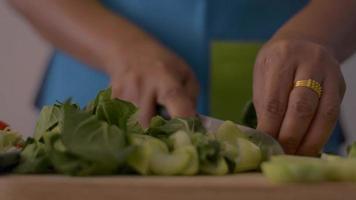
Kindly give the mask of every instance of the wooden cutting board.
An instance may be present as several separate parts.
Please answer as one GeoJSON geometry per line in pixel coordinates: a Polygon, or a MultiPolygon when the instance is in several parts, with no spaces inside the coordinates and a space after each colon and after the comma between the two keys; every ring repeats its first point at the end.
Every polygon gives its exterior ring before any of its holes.
{"type": "Polygon", "coordinates": [[[45,175],[41,176],[0,176],[0,200],[66,200],[138,200],[142,199],[151,200],[174,200],[181,199],[188,200],[235,199],[248,200],[263,199],[267,200],[272,199],[294,200],[314,199],[312,200],[347,199],[356,200],[356,184],[348,183],[295,184],[280,185],[271,183],[260,174],[251,173],[237,175],[216,177],[208,176],[184,177],[158,177],[122,176],[100,177],[78,177],[56,176],[45,175]]]}

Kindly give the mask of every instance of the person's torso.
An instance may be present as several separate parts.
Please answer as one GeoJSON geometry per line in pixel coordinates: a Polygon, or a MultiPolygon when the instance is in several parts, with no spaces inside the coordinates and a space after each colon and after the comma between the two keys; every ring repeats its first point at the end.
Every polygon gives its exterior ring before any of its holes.
{"type": "MultiPolygon", "coordinates": [[[[172,50],[184,58],[194,71],[200,83],[201,89],[198,107],[199,112],[207,114],[209,110],[209,81],[210,41],[215,40],[233,40],[256,41],[265,41],[289,18],[304,6],[307,0],[273,0],[267,1],[251,0],[130,0],[102,0],[103,5],[112,11],[126,18],[152,35],[172,50]]],[[[108,86],[108,76],[87,66],[64,52],[56,51],[49,66],[37,103],[38,106],[64,100],[69,97],[83,105],[93,98],[99,90],[108,86]]]]}

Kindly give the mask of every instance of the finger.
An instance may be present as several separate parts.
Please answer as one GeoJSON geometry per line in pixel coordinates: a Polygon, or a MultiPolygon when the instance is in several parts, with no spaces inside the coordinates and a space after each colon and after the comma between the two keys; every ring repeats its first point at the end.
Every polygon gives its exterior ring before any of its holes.
{"type": "Polygon", "coordinates": [[[194,104],[194,108],[196,105],[197,100],[199,93],[199,83],[197,79],[195,77],[193,73],[191,73],[189,74],[184,86],[188,94],[191,99],[191,100],[194,104]]]}
{"type": "Polygon", "coordinates": [[[140,100],[140,104],[139,105],[140,109],[139,114],[139,120],[143,127],[148,127],[149,123],[151,119],[155,114],[156,105],[155,98],[155,93],[150,89],[145,89],[143,94],[140,100]]]}
{"type": "Polygon", "coordinates": [[[138,106],[140,102],[141,82],[139,78],[137,76],[128,74],[123,80],[120,80],[120,83],[116,84],[115,84],[117,89],[113,90],[113,95],[115,95],[115,97],[128,101],[135,104],[137,106],[138,106]]]}
{"type": "Polygon", "coordinates": [[[165,106],[169,114],[173,117],[186,117],[193,116],[196,114],[194,104],[189,96],[183,87],[179,85],[173,84],[168,84],[167,86],[159,90],[157,97],[158,103],[165,106]]]}
{"type": "Polygon", "coordinates": [[[112,91],[112,98],[119,98],[120,95],[123,91],[123,87],[124,85],[120,83],[113,81],[112,80],[110,84],[112,91]]]}
{"type": "MultiPolygon", "coordinates": [[[[254,91],[254,102],[256,105],[256,111],[258,120],[258,124],[257,129],[258,129],[271,135],[276,138],[278,135],[280,128],[287,106],[289,93],[293,85],[294,70],[294,66],[288,66],[280,61],[276,62],[270,62],[265,64],[267,65],[262,67],[267,68],[271,68],[267,71],[262,71],[258,73],[264,73],[263,77],[265,77],[263,82],[259,80],[255,80],[254,91]],[[257,93],[262,93],[262,95],[257,93]]],[[[258,76],[256,74],[255,78],[258,76]]]]}
{"type": "MultiPolygon", "coordinates": [[[[281,129],[278,138],[286,153],[291,154],[295,154],[303,138],[306,134],[316,112],[318,105],[319,101],[319,97],[316,92],[309,88],[305,87],[295,87],[290,93],[287,111],[281,126],[281,129]]],[[[322,75],[316,71],[315,67],[312,68],[308,66],[299,66],[295,76],[295,80],[293,81],[312,79],[322,84],[322,75]]]]}
{"type": "Polygon", "coordinates": [[[297,154],[303,155],[314,156],[318,155],[323,147],[326,143],[336,123],[337,119],[339,115],[341,100],[342,102],[343,91],[341,91],[339,86],[337,83],[341,80],[337,80],[337,78],[331,78],[336,76],[334,76],[330,76],[325,79],[323,86],[323,92],[316,115],[311,126],[310,126],[309,130],[297,152],[297,154]]]}

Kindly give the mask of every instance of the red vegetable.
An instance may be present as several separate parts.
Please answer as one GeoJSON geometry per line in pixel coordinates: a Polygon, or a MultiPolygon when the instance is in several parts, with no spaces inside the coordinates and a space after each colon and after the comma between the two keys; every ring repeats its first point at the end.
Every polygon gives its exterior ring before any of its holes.
{"type": "Polygon", "coordinates": [[[8,124],[4,123],[6,122],[0,121],[0,130],[4,130],[7,126],[8,128],[8,124]]]}

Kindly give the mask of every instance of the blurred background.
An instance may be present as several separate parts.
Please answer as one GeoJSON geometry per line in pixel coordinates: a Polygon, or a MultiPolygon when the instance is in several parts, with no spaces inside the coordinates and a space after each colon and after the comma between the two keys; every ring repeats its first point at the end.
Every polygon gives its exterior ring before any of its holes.
{"type": "MultiPolygon", "coordinates": [[[[37,90],[41,82],[41,78],[43,74],[50,55],[52,51],[52,47],[35,32],[32,27],[8,6],[5,1],[0,1],[0,119],[10,123],[12,127],[25,135],[31,135],[34,127],[38,112],[33,105],[37,90]]],[[[241,108],[245,100],[249,98],[251,86],[247,84],[238,84],[230,85],[223,83],[231,80],[237,80],[237,84],[247,79],[249,83],[251,80],[251,76],[245,76],[251,73],[252,68],[245,68],[244,66],[248,65],[252,66],[254,57],[248,56],[241,53],[244,52],[257,52],[261,44],[257,42],[256,43],[247,45],[240,42],[232,43],[217,42],[212,45],[212,74],[212,111],[214,116],[225,118],[229,118],[232,113],[239,117],[240,115],[239,108],[235,111],[227,113],[222,106],[222,99],[226,105],[238,102],[241,108]],[[241,69],[248,69],[235,76],[228,76],[231,68],[228,66],[235,66],[239,65],[241,69]],[[244,96],[235,96],[228,98],[233,90],[243,90],[250,91],[244,96]],[[218,72],[214,72],[214,67],[218,66],[223,69],[218,72]]],[[[356,79],[354,78],[356,74],[356,55],[355,55],[343,64],[343,70],[348,88],[342,107],[341,120],[342,125],[347,135],[349,140],[356,140],[356,79]]]]}

